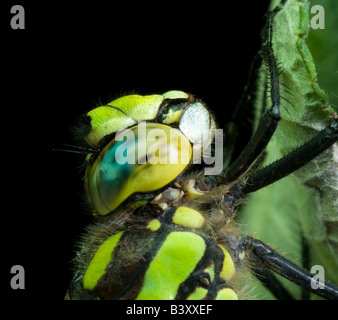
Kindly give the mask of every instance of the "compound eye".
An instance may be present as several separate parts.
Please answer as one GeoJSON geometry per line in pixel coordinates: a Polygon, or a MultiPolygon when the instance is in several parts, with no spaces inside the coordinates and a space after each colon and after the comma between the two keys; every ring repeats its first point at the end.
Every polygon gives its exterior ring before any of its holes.
{"type": "Polygon", "coordinates": [[[160,95],[151,95],[147,96],[135,95],[127,95],[114,100],[106,105],[98,107],[87,113],[87,121],[89,121],[89,131],[85,136],[85,140],[90,147],[97,147],[105,136],[134,125],[139,121],[152,120],[156,117],[159,108],[164,98],[160,95]]]}
{"type": "Polygon", "coordinates": [[[101,215],[105,215],[114,210],[131,195],[135,193],[150,193],[160,189],[174,180],[188,165],[191,159],[192,153],[192,148],[187,138],[179,131],[163,124],[153,123],[142,123],[129,129],[126,129],[116,134],[115,138],[105,147],[93,164],[87,167],[85,179],[85,186],[86,192],[95,213],[101,215]]]}

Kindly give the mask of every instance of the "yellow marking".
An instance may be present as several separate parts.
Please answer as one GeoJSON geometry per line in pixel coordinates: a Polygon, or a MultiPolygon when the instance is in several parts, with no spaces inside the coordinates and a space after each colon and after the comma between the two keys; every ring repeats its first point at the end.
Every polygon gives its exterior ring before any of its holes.
{"type": "Polygon", "coordinates": [[[245,251],[243,251],[239,253],[239,259],[242,260],[244,259],[245,255],[245,251]]]}
{"type": "Polygon", "coordinates": [[[161,224],[159,220],[158,219],[154,219],[152,220],[148,223],[147,228],[151,230],[152,231],[157,231],[161,226],[161,224]]]}
{"type": "Polygon", "coordinates": [[[219,245],[222,250],[224,254],[224,257],[222,269],[220,275],[220,277],[226,280],[227,280],[231,279],[234,275],[236,271],[234,263],[231,256],[227,250],[221,245],[219,245]]]}
{"type": "Polygon", "coordinates": [[[136,95],[128,95],[119,98],[113,101],[108,104],[117,108],[133,119],[134,121],[153,120],[156,116],[158,112],[160,106],[164,98],[160,95],[150,95],[146,96],[136,95]]]}
{"type": "Polygon", "coordinates": [[[204,288],[200,287],[196,287],[196,288],[187,298],[187,300],[201,300],[205,298],[208,292],[208,290],[204,288]]]}
{"type": "Polygon", "coordinates": [[[213,282],[214,280],[215,272],[214,267],[214,263],[212,263],[206,268],[205,268],[204,272],[208,274],[209,274],[210,278],[210,281],[213,282]]]}
{"type": "Polygon", "coordinates": [[[173,217],[173,221],[175,224],[193,228],[200,228],[204,223],[204,219],[202,215],[197,211],[188,207],[182,207],[184,206],[177,208],[175,213],[173,217]]]}
{"type": "Polygon", "coordinates": [[[118,109],[106,106],[101,106],[94,109],[86,114],[91,118],[91,130],[89,134],[84,139],[92,146],[97,146],[102,138],[107,135],[118,131],[133,125],[137,123],[136,122],[118,109]]]}
{"type": "Polygon", "coordinates": [[[189,189],[187,193],[188,193],[188,197],[191,199],[195,199],[200,197],[205,193],[196,190],[195,188],[190,188],[192,189],[189,189]]]}
{"type": "Polygon", "coordinates": [[[142,206],[147,204],[148,202],[148,200],[136,200],[136,201],[130,204],[130,208],[134,209],[134,210],[142,206]]]}
{"type": "Polygon", "coordinates": [[[175,299],[180,284],[186,280],[194,269],[204,254],[206,247],[204,239],[200,236],[192,232],[180,231],[172,231],[167,237],[151,262],[146,272],[142,288],[136,299],[139,300],[170,300],[175,299]]]}
{"type": "Polygon", "coordinates": [[[92,155],[92,153],[88,153],[85,158],[85,159],[88,163],[92,155]]]}
{"type": "Polygon", "coordinates": [[[132,194],[138,192],[147,192],[157,190],[163,187],[174,180],[188,165],[192,156],[192,147],[187,138],[177,130],[165,125],[157,123],[143,123],[129,129],[134,135],[137,140],[136,144],[132,138],[128,143],[128,139],[115,149],[116,142],[123,140],[124,132],[119,134],[107,145],[93,164],[88,166],[86,170],[85,181],[85,190],[90,199],[92,205],[99,215],[106,215],[115,209],[132,194]],[[146,160],[143,163],[129,164],[119,165],[116,161],[116,155],[120,155],[124,150],[128,150],[128,153],[134,154],[136,159],[146,160]],[[122,169],[130,172],[128,179],[122,179],[121,172],[122,169]],[[161,132],[161,139],[156,140],[154,136],[156,132],[161,132]],[[155,155],[159,152],[159,156],[155,155]],[[104,176],[101,172],[105,172],[104,176]]]}
{"type": "Polygon", "coordinates": [[[182,98],[186,99],[190,96],[188,94],[182,91],[176,90],[173,90],[166,92],[162,94],[163,98],[166,99],[175,99],[182,98]]]}
{"type": "Polygon", "coordinates": [[[219,291],[218,292],[215,300],[238,300],[238,296],[237,295],[232,289],[228,288],[224,288],[219,291]]]}
{"type": "Polygon", "coordinates": [[[179,120],[182,113],[183,109],[178,109],[180,110],[172,111],[170,108],[169,111],[165,119],[161,121],[165,124],[168,124],[177,123],[179,120]]]}
{"type": "Polygon", "coordinates": [[[102,243],[102,244],[98,249],[90,262],[83,279],[83,285],[85,289],[93,290],[96,286],[101,277],[104,275],[107,266],[111,260],[114,252],[115,247],[124,232],[120,232],[112,236],[102,243]]]}
{"type": "Polygon", "coordinates": [[[183,186],[183,190],[187,193],[188,197],[192,199],[197,198],[205,194],[205,192],[201,192],[195,189],[195,179],[191,179],[187,181],[186,181],[184,185],[183,186]]]}

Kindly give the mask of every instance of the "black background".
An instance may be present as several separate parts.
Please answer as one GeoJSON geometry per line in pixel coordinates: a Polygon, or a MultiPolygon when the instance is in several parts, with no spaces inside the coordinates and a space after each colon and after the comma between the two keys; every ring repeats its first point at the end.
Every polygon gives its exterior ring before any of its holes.
{"type": "Polygon", "coordinates": [[[214,112],[220,123],[227,122],[246,82],[251,59],[260,46],[260,32],[269,1],[214,2],[209,1],[189,2],[104,1],[9,1],[2,4],[1,28],[5,35],[1,37],[2,65],[1,149],[2,171],[2,238],[1,278],[9,300],[55,301],[63,299],[70,277],[70,262],[73,256],[73,245],[90,218],[85,215],[81,202],[82,180],[78,167],[79,163],[77,157],[71,154],[50,151],[61,143],[73,143],[70,130],[81,114],[96,106],[99,101],[108,102],[122,94],[133,92],[144,94],[161,93],[174,89],[190,92],[203,99],[214,112]],[[26,290],[12,290],[10,286],[10,268],[16,264],[23,265],[26,273],[26,290]],[[26,19],[25,30],[12,30],[10,26],[10,8],[17,3],[24,6],[26,19]]]}

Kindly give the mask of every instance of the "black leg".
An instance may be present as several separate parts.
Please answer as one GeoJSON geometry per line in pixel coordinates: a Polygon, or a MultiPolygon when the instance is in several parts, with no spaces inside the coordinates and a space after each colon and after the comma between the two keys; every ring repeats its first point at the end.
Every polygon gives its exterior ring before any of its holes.
{"type": "Polygon", "coordinates": [[[281,300],[294,300],[294,298],[282,284],[268,268],[254,255],[249,253],[249,258],[251,269],[253,273],[260,282],[274,295],[276,299],[281,300]]]}
{"type": "Polygon", "coordinates": [[[242,246],[253,253],[258,258],[269,268],[291,281],[304,288],[310,291],[327,299],[338,300],[338,287],[334,285],[327,281],[324,281],[324,287],[322,290],[321,288],[315,289],[311,286],[313,275],[307,271],[281,256],[281,255],[272,249],[267,245],[260,241],[247,236],[242,239],[242,246]]]}
{"type": "Polygon", "coordinates": [[[278,70],[277,64],[273,53],[272,44],[272,25],[274,12],[269,12],[268,19],[265,29],[265,40],[263,43],[263,47],[261,51],[261,55],[267,67],[269,72],[271,91],[271,96],[272,106],[263,116],[253,136],[237,159],[231,164],[224,176],[223,183],[228,183],[237,179],[248,171],[265,149],[276,129],[280,118],[279,108],[280,106],[280,94],[279,92],[280,88],[278,70]]]}
{"type": "Polygon", "coordinates": [[[266,186],[286,176],[305,165],[335,143],[338,139],[338,120],[334,120],[332,123],[307,142],[289,154],[264,168],[256,172],[256,173],[249,177],[245,185],[238,194],[240,197],[248,193],[253,192],[266,186]]]}

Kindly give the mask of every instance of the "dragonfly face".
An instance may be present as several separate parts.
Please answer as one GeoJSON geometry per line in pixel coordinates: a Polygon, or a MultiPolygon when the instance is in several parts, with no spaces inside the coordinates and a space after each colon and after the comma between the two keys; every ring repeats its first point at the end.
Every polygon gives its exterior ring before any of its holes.
{"type": "Polygon", "coordinates": [[[99,147],[101,141],[108,136],[113,138],[106,144],[95,160],[89,161],[85,177],[85,189],[95,214],[106,215],[117,208],[133,194],[144,194],[156,192],[170,183],[180,175],[190,163],[194,152],[202,150],[202,135],[203,129],[208,130],[213,134],[215,127],[214,121],[204,104],[185,93],[180,91],[171,91],[161,95],[142,96],[136,95],[126,96],[115,100],[105,106],[98,107],[87,114],[90,119],[91,129],[85,140],[92,147],[99,147]],[[199,121],[197,129],[195,123],[199,121]]]}

